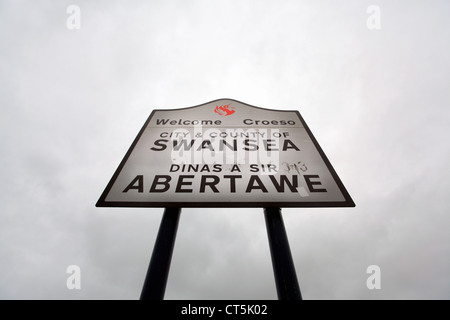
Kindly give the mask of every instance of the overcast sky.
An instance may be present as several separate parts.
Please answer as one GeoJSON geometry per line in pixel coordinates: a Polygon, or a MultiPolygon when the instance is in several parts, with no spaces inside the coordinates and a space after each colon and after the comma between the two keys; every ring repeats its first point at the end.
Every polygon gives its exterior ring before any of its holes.
{"type": "MultiPolygon", "coordinates": [[[[95,204],[152,109],[189,107],[220,98],[230,98],[263,108],[299,110],[327,155],[356,204],[356,208],[286,209],[282,210],[304,299],[450,299],[450,168],[450,124],[450,1],[359,1],[262,1],[239,0],[199,1],[89,1],[11,0],[0,2],[0,299],[135,299],[139,298],[163,209],[95,208],[95,204]],[[369,290],[366,285],[368,266],[377,264],[381,269],[381,290],[369,290]],[[81,267],[81,290],[69,290],[66,285],[68,265],[81,267]],[[80,29],[75,29],[68,6],[75,5],[81,10],[80,29]],[[380,25],[370,9],[370,4],[379,10],[380,25]]],[[[277,299],[262,209],[183,209],[165,299],[277,299]]]]}

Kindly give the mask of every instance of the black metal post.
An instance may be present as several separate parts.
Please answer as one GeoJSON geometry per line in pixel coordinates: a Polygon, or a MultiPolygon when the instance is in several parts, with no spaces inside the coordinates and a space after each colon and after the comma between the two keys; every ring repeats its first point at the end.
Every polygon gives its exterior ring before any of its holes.
{"type": "Polygon", "coordinates": [[[140,300],[163,300],[166,288],[170,267],[179,221],[181,210],[181,208],[165,208],[156,240],[145,280],[140,298],[140,300]]]}
{"type": "Polygon", "coordinates": [[[265,218],[269,242],[274,273],[278,298],[280,300],[302,300],[300,289],[298,282],[295,268],[284,224],[281,213],[281,208],[264,208],[265,218]]]}

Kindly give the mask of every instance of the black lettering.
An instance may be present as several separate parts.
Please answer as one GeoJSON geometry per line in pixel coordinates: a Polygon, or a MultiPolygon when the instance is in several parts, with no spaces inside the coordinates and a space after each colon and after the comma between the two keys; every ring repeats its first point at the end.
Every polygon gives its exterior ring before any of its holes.
{"type": "Polygon", "coordinates": [[[234,171],[240,172],[241,172],[241,171],[238,165],[236,164],[235,163],[230,171],[231,172],[236,172],[234,171]]]}
{"type": "Polygon", "coordinates": [[[236,191],[236,179],[241,179],[242,177],[242,175],[225,175],[224,178],[226,179],[230,179],[230,191],[231,193],[235,193],[236,191]]]}
{"type": "Polygon", "coordinates": [[[214,149],[211,144],[211,141],[209,140],[203,140],[201,146],[198,147],[197,151],[200,151],[202,149],[209,149],[210,151],[214,151],[214,149]]]}
{"type": "Polygon", "coordinates": [[[172,164],[170,168],[169,172],[175,172],[179,170],[180,168],[180,166],[175,164],[172,164]]]}
{"type": "Polygon", "coordinates": [[[185,179],[193,179],[194,177],[194,175],[180,175],[178,179],[178,180],[175,192],[178,193],[191,193],[194,191],[191,189],[182,189],[183,186],[190,186],[192,185],[192,181],[182,181],[185,179]]]}
{"type": "Polygon", "coordinates": [[[261,180],[257,175],[252,175],[250,178],[247,188],[245,192],[248,193],[252,192],[252,190],[260,189],[262,192],[267,193],[268,191],[261,180]],[[256,186],[255,184],[256,181],[256,186]]]}
{"type": "Polygon", "coordinates": [[[219,145],[220,149],[218,150],[223,151],[225,146],[229,149],[233,151],[237,151],[237,140],[235,139],[231,141],[233,141],[233,145],[229,144],[228,144],[226,140],[221,140],[221,144],[219,145]]]}
{"type": "Polygon", "coordinates": [[[276,147],[275,140],[273,139],[266,139],[268,140],[263,140],[263,142],[267,151],[279,151],[278,147],[277,149],[276,147]],[[273,148],[274,146],[275,148],[273,148]]]}
{"type": "Polygon", "coordinates": [[[269,177],[271,180],[275,188],[278,192],[280,192],[284,193],[285,188],[285,184],[287,185],[291,192],[297,193],[295,192],[299,191],[297,190],[298,186],[298,176],[296,175],[293,176],[293,179],[292,184],[289,180],[286,175],[280,175],[280,180],[279,184],[274,175],[270,175],[269,177]]]}
{"type": "Polygon", "coordinates": [[[249,139],[245,139],[244,141],[244,145],[247,146],[243,149],[246,151],[254,151],[258,150],[258,145],[256,144],[251,144],[257,141],[255,140],[249,139]]]}
{"type": "Polygon", "coordinates": [[[218,176],[212,175],[206,175],[201,177],[200,190],[199,192],[201,193],[205,193],[206,186],[209,186],[212,190],[214,193],[218,193],[219,191],[216,187],[216,185],[220,182],[220,178],[218,176]],[[211,179],[214,181],[207,181],[207,179],[211,179]]]}
{"type": "Polygon", "coordinates": [[[123,193],[127,192],[131,189],[137,189],[139,193],[142,193],[143,191],[143,175],[137,175],[127,187],[122,191],[123,193]],[[136,181],[138,184],[135,186],[136,181]]]}
{"type": "Polygon", "coordinates": [[[161,139],[157,140],[156,140],[154,144],[156,144],[154,145],[161,148],[151,147],[153,148],[149,148],[154,151],[162,151],[166,149],[167,147],[166,143],[170,141],[169,140],[161,139]]]}
{"type": "Polygon", "coordinates": [[[162,125],[160,124],[164,125],[168,123],[169,119],[157,119],[157,125],[162,125]]]}
{"type": "Polygon", "coordinates": [[[170,187],[169,182],[171,181],[171,177],[167,175],[156,175],[154,178],[151,188],[149,192],[151,193],[153,192],[158,193],[162,193],[167,191],[170,187]],[[163,187],[164,188],[160,189],[155,188],[159,185],[163,185],[163,187]],[[160,181],[160,179],[165,179],[165,181],[160,181]]]}
{"type": "Polygon", "coordinates": [[[319,181],[311,181],[311,179],[316,179],[320,178],[319,175],[304,175],[304,178],[309,190],[311,193],[316,192],[327,192],[327,190],[325,189],[318,189],[314,188],[314,185],[321,185],[323,184],[319,181]]]}
{"type": "Polygon", "coordinates": [[[188,167],[187,172],[198,172],[199,166],[200,165],[193,165],[189,164],[188,167]]]}
{"type": "Polygon", "coordinates": [[[297,151],[301,151],[300,150],[291,140],[287,139],[288,140],[284,140],[283,149],[283,151],[286,151],[288,149],[293,149],[297,151]]]}
{"type": "Polygon", "coordinates": [[[276,121],[278,120],[256,120],[246,119],[242,122],[246,125],[275,125],[273,126],[282,125],[295,125],[295,121],[289,120],[288,121],[284,120],[276,121]]]}
{"type": "Polygon", "coordinates": [[[189,150],[193,147],[195,140],[191,138],[190,145],[188,144],[187,140],[183,140],[185,139],[178,141],[177,140],[173,140],[173,150],[176,151],[181,150],[179,149],[183,146],[184,151],[188,151],[189,150]],[[179,145],[178,143],[179,141],[179,145]]]}

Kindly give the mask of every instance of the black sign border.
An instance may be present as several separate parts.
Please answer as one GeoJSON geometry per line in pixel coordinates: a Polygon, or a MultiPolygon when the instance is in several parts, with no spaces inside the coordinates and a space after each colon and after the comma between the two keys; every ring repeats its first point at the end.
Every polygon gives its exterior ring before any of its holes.
{"type": "Polygon", "coordinates": [[[123,207],[146,208],[164,208],[173,207],[196,208],[223,208],[227,207],[234,208],[266,208],[270,207],[291,208],[309,208],[332,207],[355,207],[355,204],[336,172],[306,123],[298,110],[276,110],[263,108],[251,105],[232,99],[225,98],[213,100],[209,102],[190,107],[166,110],[164,109],[157,109],[153,110],[136,137],[112,177],[96,204],[96,207],[123,207]],[[250,202],[145,202],[123,201],[106,201],[107,196],[135,147],[155,113],[159,111],[168,111],[183,110],[198,107],[217,102],[222,100],[227,100],[236,102],[251,107],[263,110],[278,112],[295,112],[300,120],[306,131],[330,172],[338,187],[344,197],[344,201],[298,202],[262,202],[258,201],[250,202]]]}

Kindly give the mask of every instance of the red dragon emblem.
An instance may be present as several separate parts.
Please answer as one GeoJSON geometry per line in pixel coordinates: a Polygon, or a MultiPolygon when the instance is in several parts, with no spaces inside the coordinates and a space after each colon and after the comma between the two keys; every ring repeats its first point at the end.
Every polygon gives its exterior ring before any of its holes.
{"type": "Polygon", "coordinates": [[[226,105],[220,106],[216,106],[215,111],[217,113],[222,116],[228,116],[234,113],[235,113],[234,107],[230,107],[230,104],[226,105]]]}

